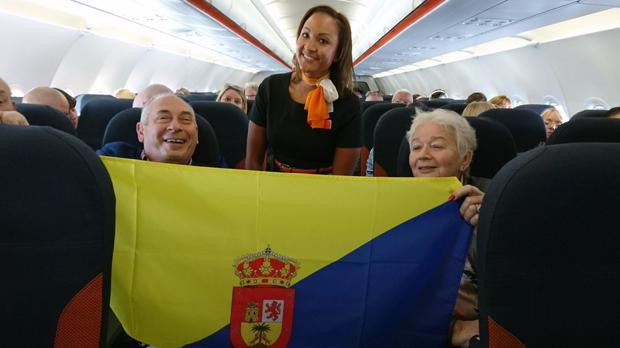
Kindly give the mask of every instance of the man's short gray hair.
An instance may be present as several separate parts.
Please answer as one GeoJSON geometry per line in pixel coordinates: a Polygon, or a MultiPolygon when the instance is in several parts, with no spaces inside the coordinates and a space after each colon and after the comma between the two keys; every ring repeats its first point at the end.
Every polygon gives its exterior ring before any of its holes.
{"type": "Polygon", "coordinates": [[[193,109],[186,101],[181,98],[170,92],[171,93],[165,92],[167,93],[161,93],[154,96],[147,101],[141,111],[140,123],[144,125],[148,124],[148,116],[151,111],[151,105],[157,100],[164,97],[171,96],[177,98],[187,104],[191,112],[194,117],[194,123],[196,123],[196,118],[195,113],[193,109]]]}
{"type": "Polygon", "coordinates": [[[407,133],[407,138],[411,149],[411,141],[416,129],[423,124],[430,122],[433,122],[442,126],[454,132],[457,146],[460,158],[464,158],[468,151],[474,152],[477,147],[477,143],[475,130],[474,130],[466,119],[453,111],[442,109],[435,109],[434,111],[428,112],[422,112],[418,110],[414,118],[410,129],[407,133]]]}

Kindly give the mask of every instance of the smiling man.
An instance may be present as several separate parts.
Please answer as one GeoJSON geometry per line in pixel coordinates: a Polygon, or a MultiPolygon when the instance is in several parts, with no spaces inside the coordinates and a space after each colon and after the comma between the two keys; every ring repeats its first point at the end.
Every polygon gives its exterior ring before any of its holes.
{"type": "Polygon", "coordinates": [[[115,142],[107,144],[96,153],[100,155],[137,159],[176,164],[191,164],[191,160],[198,141],[198,130],[194,111],[187,103],[180,98],[172,94],[164,94],[153,97],[143,108],[140,121],[136,125],[136,129],[138,140],[144,147],[136,148],[127,143],[115,142]]]}

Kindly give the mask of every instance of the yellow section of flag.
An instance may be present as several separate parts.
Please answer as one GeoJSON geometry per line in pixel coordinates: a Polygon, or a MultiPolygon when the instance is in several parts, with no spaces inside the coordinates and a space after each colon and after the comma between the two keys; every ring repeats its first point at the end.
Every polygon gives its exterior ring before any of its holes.
{"type": "Polygon", "coordinates": [[[234,258],[263,250],[268,246],[279,253],[299,260],[301,265],[294,284],[399,224],[447,202],[448,195],[461,185],[455,178],[371,178],[273,173],[173,165],[106,157],[102,157],[113,182],[116,198],[116,231],[113,264],[111,306],[127,332],[134,338],[158,347],[178,347],[209,336],[229,323],[232,287],[239,285],[233,269],[234,258]]]}

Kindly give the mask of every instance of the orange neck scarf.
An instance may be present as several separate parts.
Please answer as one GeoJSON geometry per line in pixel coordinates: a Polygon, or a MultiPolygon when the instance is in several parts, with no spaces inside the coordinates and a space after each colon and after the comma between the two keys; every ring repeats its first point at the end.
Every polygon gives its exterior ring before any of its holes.
{"type": "Polygon", "coordinates": [[[307,122],[313,129],[331,129],[332,125],[329,115],[328,104],[325,98],[325,93],[323,88],[320,84],[322,80],[329,79],[329,74],[323,76],[317,79],[308,78],[302,71],[302,80],[307,83],[315,85],[317,87],[308,93],[305,104],[304,109],[308,111],[307,122]]]}

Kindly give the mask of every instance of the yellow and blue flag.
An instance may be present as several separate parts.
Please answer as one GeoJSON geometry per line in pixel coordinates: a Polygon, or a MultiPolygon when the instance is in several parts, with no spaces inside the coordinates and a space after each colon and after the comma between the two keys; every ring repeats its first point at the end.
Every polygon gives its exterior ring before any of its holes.
{"type": "Polygon", "coordinates": [[[460,184],[455,178],[368,178],[272,173],[172,165],[114,158],[103,158],[113,182],[117,203],[117,215],[112,284],[111,306],[129,336],[157,347],[231,347],[230,326],[233,288],[239,286],[239,279],[235,274],[235,260],[242,256],[262,251],[267,247],[299,262],[291,287],[295,292],[294,309],[289,347],[446,347],[449,325],[472,230],[459,215],[457,203],[446,199],[460,184]]]}

